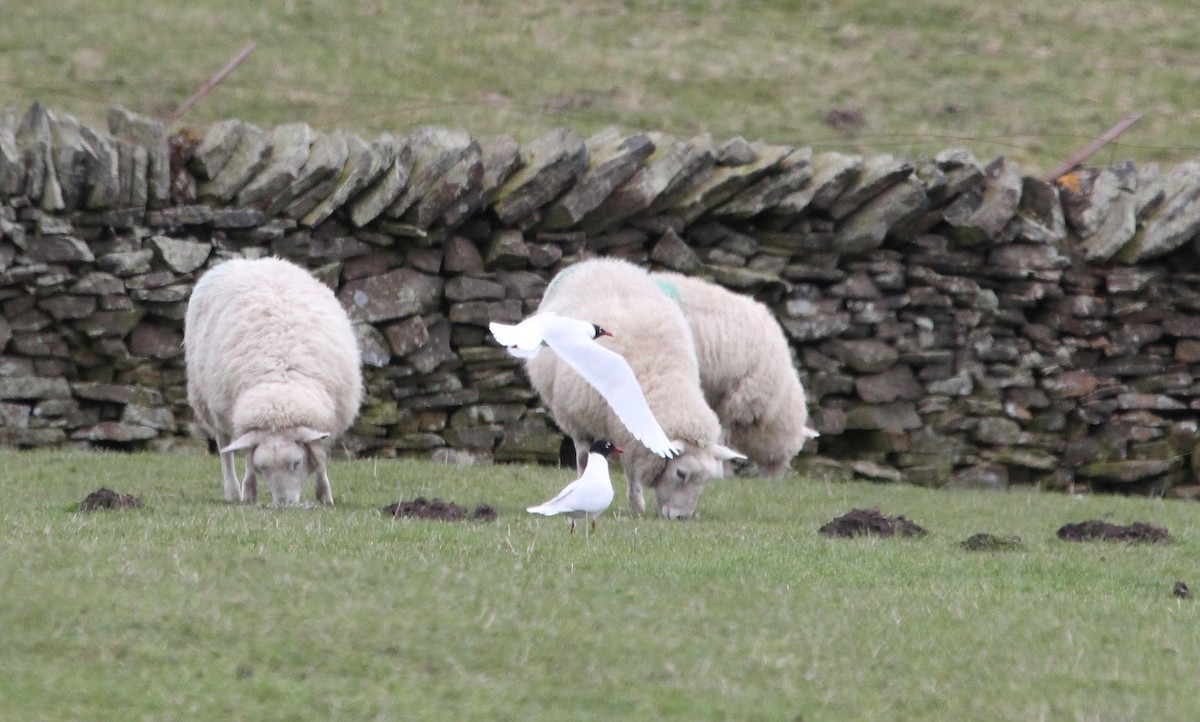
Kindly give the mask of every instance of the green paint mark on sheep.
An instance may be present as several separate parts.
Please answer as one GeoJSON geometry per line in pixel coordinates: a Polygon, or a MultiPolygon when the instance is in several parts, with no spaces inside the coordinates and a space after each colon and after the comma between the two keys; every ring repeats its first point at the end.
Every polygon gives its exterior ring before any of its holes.
{"type": "Polygon", "coordinates": [[[682,304],[681,295],[677,286],[672,282],[662,279],[655,279],[656,284],[657,284],[662,292],[678,305],[682,304]]]}

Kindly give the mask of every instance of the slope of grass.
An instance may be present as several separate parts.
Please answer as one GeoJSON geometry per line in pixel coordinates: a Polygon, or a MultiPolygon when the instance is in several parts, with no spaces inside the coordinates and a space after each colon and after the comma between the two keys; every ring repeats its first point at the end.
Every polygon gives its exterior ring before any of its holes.
{"type": "Polygon", "coordinates": [[[630,517],[619,497],[594,534],[569,534],[562,520],[527,516],[522,507],[546,497],[571,477],[566,470],[517,466],[463,469],[412,461],[344,461],[332,467],[337,508],[276,510],[224,504],[215,458],[0,451],[3,533],[0,537],[0,719],[146,719],[929,719],[1185,719],[1192,713],[1200,640],[1195,601],[1172,597],[1175,579],[1193,582],[1200,520],[1191,504],[1135,499],[935,492],[906,487],[742,479],[714,482],[701,501],[702,520],[682,524],[630,517]],[[820,525],[854,507],[871,505],[913,519],[932,532],[922,539],[831,540],[816,534],[820,525]],[[1053,536],[1060,524],[1095,517],[1166,525],[1177,541],[1161,547],[1065,543],[1053,536]],[[441,523],[383,518],[381,506],[420,495],[498,508],[498,522],[441,523]],[[142,497],[145,509],[79,513],[77,502],[101,485],[142,497]],[[1023,551],[967,553],[959,542],[977,531],[1021,535],[1023,551]]]}
{"type": "Polygon", "coordinates": [[[0,105],[24,109],[33,99],[95,121],[112,102],[163,117],[249,41],[260,44],[249,60],[184,119],[195,126],[234,116],[268,126],[303,120],[325,130],[341,126],[366,135],[434,124],[465,128],[479,138],[503,132],[525,141],[564,124],[587,134],[614,123],[628,131],[661,130],[685,137],[701,132],[869,154],[928,155],[948,147],[969,146],[982,160],[1009,154],[1031,172],[1050,168],[1132,110],[1147,113],[1137,126],[1095,160],[1177,161],[1197,155],[1200,126],[1193,90],[1200,78],[1200,6],[1189,0],[1147,0],[1134,6],[1117,0],[1014,1],[1000,4],[945,0],[760,0],[753,2],[630,0],[348,3],[331,0],[291,0],[275,3],[161,1],[150,6],[128,0],[47,0],[35,3],[7,3],[0,31],[0,105]],[[830,110],[858,111],[866,124],[856,128],[834,128],[825,119],[830,110]]]}

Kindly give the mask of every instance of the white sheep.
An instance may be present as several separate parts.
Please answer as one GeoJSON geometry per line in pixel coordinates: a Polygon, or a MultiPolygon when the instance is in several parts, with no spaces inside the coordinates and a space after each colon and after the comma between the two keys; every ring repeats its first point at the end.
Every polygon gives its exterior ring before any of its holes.
{"type": "Polygon", "coordinates": [[[648,403],[666,434],[684,452],[672,459],[661,458],[635,439],[596,390],[553,353],[543,352],[525,362],[531,383],[547,404],[557,424],[574,441],[579,469],[585,468],[588,450],[596,440],[607,439],[627,450],[621,461],[627,477],[630,508],[636,514],[645,513],[644,487],[654,488],[658,516],[685,519],[693,515],[701,492],[711,478],[722,476],[724,461],[744,456],[718,443],[721,432],[717,416],[705,402],[700,386],[696,354],[689,329],[678,306],[661,291],[646,271],[630,263],[609,257],[578,262],[559,273],[548,287],[538,309],[598,324],[613,335],[597,340],[623,356],[634,371],[648,403]]]}
{"type": "Polygon", "coordinates": [[[363,391],[359,348],[350,321],[330,289],[299,266],[275,257],[256,260],[230,260],[211,269],[195,285],[186,312],[184,337],[188,398],[201,427],[218,442],[226,500],[257,501],[257,476],[263,477],[276,505],[299,503],[303,482],[314,472],[317,501],[332,506],[333,498],[326,467],[329,444],[349,427],[358,413],[363,391]],[[233,454],[246,451],[246,475],[243,483],[237,479],[233,454]]]}
{"type": "Polygon", "coordinates": [[[701,384],[707,401],[719,417],[727,443],[747,455],[757,466],[760,475],[778,478],[788,471],[792,460],[808,439],[816,437],[818,433],[810,427],[805,392],[799,379],[785,334],[769,309],[754,299],[701,279],[668,272],[650,274],[663,290],[679,304],[692,332],[699,362],[701,384]]]}

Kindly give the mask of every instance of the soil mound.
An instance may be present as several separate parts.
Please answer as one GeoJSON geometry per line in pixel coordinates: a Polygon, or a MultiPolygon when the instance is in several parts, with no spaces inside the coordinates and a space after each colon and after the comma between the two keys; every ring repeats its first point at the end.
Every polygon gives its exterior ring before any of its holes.
{"type": "Polygon", "coordinates": [[[460,521],[464,520],[493,521],[498,518],[498,514],[492,506],[485,504],[477,506],[473,512],[469,514],[466,508],[455,503],[444,501],[439,498],[428,500],[423,497],[418,497],[410,501],[396,503],[383,508],[382,513],[394,517],[405,517],[446,521],[460,521]]]}
{"type": "Polygon", "coordinates": [[[878,508],[862,509],[855,508],[846,514],[831,521],[820,528],[818,532],[826,536],[846,538],[864,535],[874,535],[888,537],[896,535],[906,536],[921,536],[927,533],[925,529],[901,516],[884,516],[878,508]]]}
{"type": "Polygon", "coordinates": [[[129,494],[120,494],[102,486],[101,488],[89,494],[80,504],[80,511],[91,511],[99,509],[112,509],[139,508],[143,507],[143,502],[138,498],[129,494]]]}
{"type": "Polygon", "coordinates": [[[1057,533],[1059,538],[1070,541],[1108,540],[1129,543],[1166,543],[1171,541],[1167,529],[1142,522],[1136,522],[1124,526],[1097,520],[1090,520],[1062,526],[1057,533]]]}
{"type": "Polygon", "coordinates": [[[1001,537],[988,533],[980,532],[969,537],[960,544],[969,551],[995,551],[1019,549],[1024,547],[1023,543],[1019,536],[1014,535],[1001,537]]]}

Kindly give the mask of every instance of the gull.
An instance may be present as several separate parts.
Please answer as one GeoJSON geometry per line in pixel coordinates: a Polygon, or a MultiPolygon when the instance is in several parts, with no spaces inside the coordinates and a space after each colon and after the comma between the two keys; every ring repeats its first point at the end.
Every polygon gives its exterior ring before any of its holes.
{"type": "Polygon", "coordinates": [[[571,533],[575,531],[576,518],[583,517],[591,521],[591,529],[595,529],[597,517],[609,507],[614,497],[614,492],[610,477],[607,456],[611,453],[623,453],[622,449],[616,447],[607,440],[598,440],[590,448],[585,469],[578,479],[570,483],[557,495],[545,503],[527,508],[527,512],[547,516],[565,514],[569,517],[571,533]]]}
{"type": "Polygon", "coordinates": [[[657,455],[670,459],[682,452],[668,438],[651,411],[632,368],[621,355],[596,343],[597,338],[613,335],[595,323],[562,316],[550,311],[533,315],[516,325],[493,322],[489,324],[492,335],[515,357],[527,359],[535,357],[545,345],[588,382],[605,400],[619,419],[634,437],[657,455]]]}

